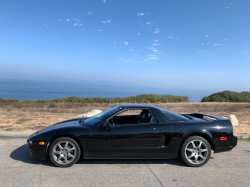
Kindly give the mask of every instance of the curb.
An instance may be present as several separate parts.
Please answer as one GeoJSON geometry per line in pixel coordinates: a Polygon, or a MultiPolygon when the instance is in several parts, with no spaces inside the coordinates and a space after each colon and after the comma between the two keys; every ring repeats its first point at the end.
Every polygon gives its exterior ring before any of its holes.
{"type": "MultiPolygon", "coordinates": [[[[10,133],[0,132],[0,139],[15,139],[24,138],[26,139],[32,134],[34,133],[10,133]]],[[[250,138],[250,134],[233,134],[239,138],[237,139],[248,139],[250,138]]]]}
{"type": "Polygon", "coordinates": [[[0,132],[0,139],[15,139],[24,138],[26,139],[32,134],[34,133],[8,133],[0,132]]]}
{"type": "Polygon", "coordinates": [[[236,134],[234,135],[238,137],[238,139],[249,139],[250,138],[250,134],[236,134]]]}

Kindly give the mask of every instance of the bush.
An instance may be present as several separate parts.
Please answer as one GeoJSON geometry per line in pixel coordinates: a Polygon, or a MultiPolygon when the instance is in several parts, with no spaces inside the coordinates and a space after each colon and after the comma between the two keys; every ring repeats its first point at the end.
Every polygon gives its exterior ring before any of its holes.
{"type": "MultiPolygon", "coordinates": [[[[144,94],[142,95],[135,96],[120,98],[122,97],[114,97],[110,98],[111,103],[158,103],[158,102],[162,103],[166,103],[185,102],[189,102],[189,98],[185,96],[162,95],[147,94],[144,94]]],[[[61,99],[45,100],[36,100],[32,101],[24,100],[26,101],[21,101],[17,99],[6,99],[0,98],[0,102],[4,102],[8,103],[13,102],[22,102],[33,103],[31,102],[38,103],[108,103],[108,99],[107,97],[103,98],[95,97],[84,98],[76,97],[70,97],[61,99]]]]}
{"type": "Polygon", "coordinates": [[[202,98],[201,102],[250,102],[250,92],[239,92],[241,93],[230,91],[225,91],[221,92],[215,93],[207,97],[202,98]]]}

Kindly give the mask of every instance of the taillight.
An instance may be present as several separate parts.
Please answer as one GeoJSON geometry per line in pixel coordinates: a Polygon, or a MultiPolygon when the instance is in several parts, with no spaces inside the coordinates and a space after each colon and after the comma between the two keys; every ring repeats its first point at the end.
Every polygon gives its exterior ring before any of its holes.
{"type": "Polygon", "coordinates": [[[227,137],[220,137],[220,140],[227,140],[227,137]]]}

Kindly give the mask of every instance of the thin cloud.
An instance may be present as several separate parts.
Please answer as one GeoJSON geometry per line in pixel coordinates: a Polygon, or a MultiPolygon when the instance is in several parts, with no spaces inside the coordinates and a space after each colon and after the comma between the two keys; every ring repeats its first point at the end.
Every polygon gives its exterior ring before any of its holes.
{"type": "Polygon", "coordinates": [[[154,32],[156,34],[160,33],[162,31],[158,28],[156,28],[154,32]]]}
{"type": "Polygon", "coordinates": [[[154,60],[158,59],[157,55],[149,54],[147,54],[148,57],[146,58],[153,60],[154,60]]]}
{"type": "Polygon", "coordinates": [[[111,20],[108,19],[107,21],[102,21],[102,23],[106,24],[107,23],[111,23],[111,20]]]}
{"type": "Polygon", "coordinates": [[[58,21],[63,21],[60,19],[58,19],[58,21]]]}
{"type": "Polygon", "coordinates": [[[106,0],[101,0],[105,3],[106,3],[106,0]]]}
{"type": "Polygon", "coordinates": [[[157,49],[156,48],[151,46],[152,47],[145,47],[150,50],[152,50],[150,51],[156,54],[161,55],[162,55],[162,52],[164,52],[157,49]]]}
{"type": "Polygon", "coordinates": [[[12,19],[9,19],[9,21],[12,21],[12,19]]]}
{"type": "Polygon", "coordinates": [[[139,36],[140,34],[141,33],[136,34],[139,36]]]}
{"type": "Polygon", "coordinates": [[[151,45],[154,46],[160,45],[162,44],[157,41],[159,40],[153,40],[154,43],[151,45]]]}
{"type": "Polygon", "coordinates": [[[68,22],[70,22],[70,20],[68,19],[65,20],[68,22]]]}
{"type": "Polygon", "coordinates": [[[81,21],[78,19],[74,19],[76,18],[72,19],[75,21],[74,24],[76,26],[82,26],[81,21]]]}
{"type": "Polygon", "coordinates": [[[145,24],[149,25],[153,23],[153,21],[149,21],[151,22],[148,22],[145,24]]]}
{"type": "Polygon", "coordinates": [[[168,39],[174,40],[179,38],[176,37],[170,36],[169,36],[168,35],[168,39]]]}
{"type": "Polygon", "coordinates": [[[152,52],[157,53],[158,51],[155,47],[151,47],[149,48],[152,52]]]}
{"type": "Polygon", "coordinates": [[[128,42],[124,42],[125,45],[128,45],[128,42]]]}
{"type": "Polygon", "coordinates": [[[162,44],[160,43],[154,43],[151,45],[156,46],[162,44]]]}
{"type": "Polygon", "coordinates": [[[137,16],[140,17],[146,15],[143,13],[137,13],[137,16]]]}
{"type": "Polygon", "coordinates": [[[148,57],[146,58],[154,60],[158,59],[157,55],[151,54],[147,54],[148,57]]]}
{"type": "Polygon", "coordinates": [[[148,57],[148,58],[153,60],[160,59],[158,57],[148,57]]]}
{"type": "Polygon", "coordinates": [[[44,23],[43,25],[47,28],[48,28],[48,23],[44,23]]]}
{"type": "Polygon", "coordinates": [[[220,44],[217,43],[213,45],[218,46],[223,45],[225,44],[219,43],[220,44]]]}
{"type": "Polygon", "coordinates": [[[129,58],[129,59],[123,61],[126,62],[133,62],[135,60],[133,58],[129,58]]]}
{"type": "Polygon", "coordinates": [[[97,31],[102,32],[104,31],[100,29],[96,29],[98,30],[97,31]]]}
{"type": "Polygon", "coordinates": [[[72,19],[78,22],[82,22],[78,19],[73,18],[75,19],[72,19]]]}
{"type": "Polygon", "coordinates": [[[208,35],[205,35],[205,37],[208,37],[208,35]]]}
{"type": "Polygon", "coordinates": [[[95,14],[93,12],[89,11],[88,10],[88,14],[89,16],[95,14]]]}
{"type": "Polygon", "coordinates": [[[82,24],[78,22],[75,22],[74,25],[77,26],[82,26],[82,24]]]}

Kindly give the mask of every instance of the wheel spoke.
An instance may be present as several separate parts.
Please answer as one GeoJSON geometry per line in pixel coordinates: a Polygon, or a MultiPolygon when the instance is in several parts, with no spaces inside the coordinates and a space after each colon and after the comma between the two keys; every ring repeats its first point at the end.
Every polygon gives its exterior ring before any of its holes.
{"type": "Polygon", "coordinates": [[[199,162],[198,161],[198,156],[195,156],[195,163],[199,162]]]}
{"type": "Polygon", "coordinates": [[[192,152],[193,152],[193,149],[186,148],[187,151],[192,152]]]}
{"type": "Polygon", "coordinates": [[[75,147],[70,148],[72,149],[68,149],[68,152],[72,152],[70,151],[75,150],[75,147]]]}
{"type": "Polygon", "coordinates": [[[207,149],[200,149],[200,152],[207,152],[207,149]]]}
{"type": "Polygon", "coordinates": [[[60,154],[62,152],[58,151],[54,151],[54,154],[60,154]]]}
{"type": "Polygon", "coordinates": [[[200,150],[202,143],[202,141],[200,141],[200,143],[198,147],[200,150]]]}
{"type": "Polygon", "coordinates": [[[194,149],[196,147],[194,143],[194,141],[191,142],[193,147],[194,149]]]}
{"type": "Polygon", "coordinates": [[[61,160],[62,156],[61,155],[57,158],[57,162],[59,162],[61,160]]]}
{"type": "Polygon", "coordinates": [[[68,162],[67,156],[64,156],[64,160],[67,164],[68,162]]]}
{"type": "Polygon", "coordinates": [[[68,142],[66,142],[64,147],[67,151],[68,147],[68,142]]]}
{"type": "Polygon", "coordinates": [[[69,153],[68,152],[68,156],[72,158],[76,157],[75,156],[69,153]]]}
{"type": "Polygon", "coordinates": [[[59,143],[58,146],[61,151],[63,148],[59,143]]]}
{"type": "Polygon", "coordinates": [[[189,160],[191,158],[195,155],[192,154],[191,153],[188,157],[189,160]]]}
{"type": "Polygon", "coordinates": [[[205,157],[203,155],[199,154],[199,158],[200,156],[204,161],[205,157]]]}

